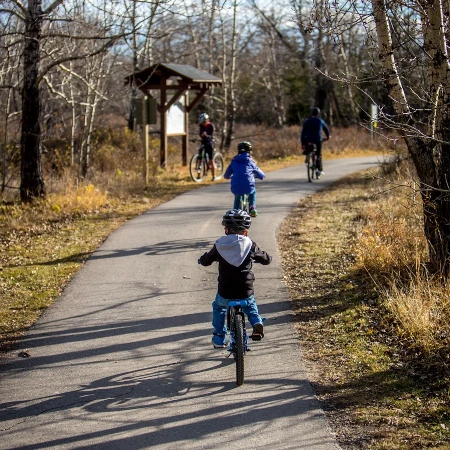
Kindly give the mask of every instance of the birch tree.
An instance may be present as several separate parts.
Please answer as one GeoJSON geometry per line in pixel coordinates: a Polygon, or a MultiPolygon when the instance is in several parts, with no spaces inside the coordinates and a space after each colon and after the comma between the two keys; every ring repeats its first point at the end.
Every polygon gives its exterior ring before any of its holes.
{"type": "MultiPolygon", "coordinates": [[[[358,13],[359,23],[365,27],[368,46],[374,45],[373,73],[370,79],[372,85],[383,84],[388,93],[392,106],[392,110],[378,100],[379,120],[384,126],[397,131],[405,142],[416,169],[423,206],[424,231],[428,244],[431,271],[445,278],[450,276],[450,70],[448,50],[449,41],[449,4],[441,0],[413,0],[407,3],[391,2],[384,0],[371,0],[367,3],[353,3],[351,10],[358,13]]],[[[346,15],[342,8],[335,17],[346,15]]],[[[346,80],[355,85],[363,80],[346,80]]],[[[332,9],[329,3],[328,13],[332,9]]]]}

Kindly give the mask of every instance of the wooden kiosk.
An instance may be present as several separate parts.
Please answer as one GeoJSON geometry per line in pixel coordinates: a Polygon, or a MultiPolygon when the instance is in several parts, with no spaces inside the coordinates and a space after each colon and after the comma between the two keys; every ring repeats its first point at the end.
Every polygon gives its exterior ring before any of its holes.
{"type": "MultiPolygon", "coordinates": [[[[167,136],[172,135],[182,136],[182,157],[183,165],[187,164],[189,126],[189,113],[197,104],[205,93],[213,86],[222,84],[222,79],[189,65],[166,63],[159,63],[126,77],[126,84],[133,84],[147,96],[151,96],[151,91],[159,91],[159,99],[156,99],[156,107],[159,114],[160,132],[160,166],[165,166],[167,159],[167,136]],[[181,119],[185,123],[178,123],[175,131],[168,130],[168,113],[170,109],[176,102],[181,105],[182,111],[181,119]],[[191,91],[194,95],[190,96],[191,91]]],[[[148,126],[144,125],[146,135],[148,126]]],[[[147,146],[147,138],[144,145],[147,146]]]]}

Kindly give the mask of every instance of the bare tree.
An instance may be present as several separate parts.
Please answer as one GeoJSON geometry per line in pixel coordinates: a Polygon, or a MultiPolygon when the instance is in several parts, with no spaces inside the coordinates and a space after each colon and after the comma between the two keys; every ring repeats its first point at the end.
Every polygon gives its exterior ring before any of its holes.
{"type": "Polygon", "coordinates": [[[429,247],[430,259],[433,271],[446,277],[450,276],[450,67],[447,49],[449,44],[448,39],[448,5],[441,0],[411,2],[411,6],[420,12],[422,36],[409,36],[420,49],[424,75],[428,81],[423,84],[428,88],[421,92],[409,84],[404,71],[400,77],[398,60],[392,42],[392,31],[390,25],[390,14],[395,15],[398,11],[388,9],[388,4],[383,0],[372,0],[373,11],[378,41],[379,55],[382,67],[383,78],[394,103],[395,115],[385,118],[394,126],[400,129],[415,165],[420,182],[420,187],[423,203],[425,233],[429,247]],[[424,107],[421,111],[415,111],[413,97],[418,95],[424,107]],[[426,124],[422,124],[421,118],[425,115],[427,119],[426,124]]]}
{"type": "MultiPolygon", "coordinates": [[[[357,87],[382,84],[388,92],[392,108],[373,97],[380,109],[379,121],[387,127],[396,130],[404,140],[415,166],[419,181],[420,191],[423,202],[424,230],[429,249],[430,267],[432,272],[446,278],[450,277],[450,68],[448,50],[449,40],[448,3],[441,0],[413,0],[407,4],[382,0],[370,0],[369,4],[353,2],[351,9],[352,17],[357,12],[359,24],[365,27],[368,47],[374,48],[373,73],[365,78],[345,80],[357,87]]],[[[349,11],[340,10],[332,17],[331,12],[337,6],[329,4],[328,19],[331,23],[346,23],[342,19],[349,11]]],[[[341,32],[338,25],[334,31],[341,32]]]]}
{"type": "MultiPolygon", "coordinates": [[[[11,26],[17,27],[19,23],[17,17],[11,16],[8,21],[0,22],[1,29],[0,48],[0,103],[3,107],[1,113],[1,119],[0,128],[2,132],[1,136],[0,149],[1,161],[0,165],[1,179],[1,192],[3,193],[7,188],[16,187],[10,184],[18,177],[17,173],[17,161],[21,161],[17,154],[18,154],[16,142],[18,137],[20,138],[18,131],[19,122],[18,118],[20,111],[20,79],[19,75],[20,55],[19,51],[10,51],[9,47],[16,39],[15,33],[7,33],[11,26]]],[[[0,18],[2,11],[0,7],[0,18]]]]}
{"type": "MultiPolygon", "coordinates": [[[[131,55],[131,66],[128,72],[134,73],[153,63],[153,55],[154,49],[152,44],[154,40],[166,35],[169,31],[160,25],[164,15],[165,8],[169,8],[173,3],[169,0],[154,0],[148,1],[138,0],[124,1],[124,16],[125,26],[129,32],[125,38],[125,43],[128,48],[131,55]]],[[[131,83],[130,88],[130,106],[128,120],[128,127],[131,131],[135,129],[135,100],[138,95],[138,87],[131,83]]]]}
{"type": "MultiPolygon", "coordinates": [[[[46,196],[46,191],[42,169],[42,162],[41,95],[41,84],[46,74],[59,65],[75,59],[87,59],[105,51],[123,34],[110,24],[97,35],[86,38],[96,42],[95,50],[87,52],[80,51],[77,55],[71,56],[63,55],[57,59],[53,56],[58,53],[60,43],[67,39],[74,39],[83,40],[84,36],[75,36],[70,34],[70,23],[76,21],[76,17],[68,10],[63,8],[65,0],[55,0],[43,9],[42,0],[28,0],[26,7],[20,0],[6,0],[1,12],[9,17],[14,17],[19,25],[4,32],[16,35],[16,40],[10,44],[9,51],[20,46],[22,55],[22,76],[20,88],[22,99],[21,159],[21,173],[20,196],[22,201],[28,202],[35,198],[46,196]],[[57,37],[54,41],[55,49],[44,54],[44,47],[46,42],[57,37]],[[61,28],[56,28],[58,23],[64,24],[61,28]]],[[[100,5],[104,18],[112,12],[108,10],[109,5],[105,3],[100,5]]],[[[78,11],[76,2],[71,2],[74,12],[78,11]]]]}

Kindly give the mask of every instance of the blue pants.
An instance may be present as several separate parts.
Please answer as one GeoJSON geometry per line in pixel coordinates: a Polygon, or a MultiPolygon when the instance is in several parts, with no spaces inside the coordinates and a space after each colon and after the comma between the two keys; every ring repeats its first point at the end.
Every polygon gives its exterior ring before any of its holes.
{"type": "Polygon", "coordinates": [[[245,300],[249,303],[243,307],[243,311],[247,316],[252,327],[257,323],[262,323],[254,297],[254,295],[245,299],[226,299],[217,294],[212,304],[213,312],[213,317],[212,324],[214,329],[213,332],[213,343],[217,345],[222,345],[224,344],[227,331],[226,324],[226,320],[228,301],[235,300],[245,300]]]}
{"type": "MultiPolygon", "coordinates": [[[[249,204],[250,209],[256,208],[256,191],[255,189],[252,193],[248,194],[249,204]]],[[[239,209],[239,206],[241,195],[235,195],[234,204],[234,209],[239,209]]]]}

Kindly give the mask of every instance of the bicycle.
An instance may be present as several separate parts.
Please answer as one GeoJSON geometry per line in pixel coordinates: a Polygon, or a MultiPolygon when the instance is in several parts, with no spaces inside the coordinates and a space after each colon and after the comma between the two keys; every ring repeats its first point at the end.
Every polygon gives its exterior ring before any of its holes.
{"type": "Polygon", "coordinates": [[[250,213],[249,197],[248,194],[244,194],[240,196],[239,207],[239,209],[248,212],[246,213],[250,213]]]}
{"type": "MultiPolygon", "coordinates": [[[[316,144],[310,142],[305,145],[306,158],[305,161],[307,169],[308,181],[311,182],[315,179],[321,179],[321,170],[318,168],[317,163],[318,156],[317,153],[317,148],[316,144]]],[[[322,142],[326,141],[330,138],[326,137],[328,138],[324,138],[322,142]]]]}
{"type": "Polygon", "coordinates": [[[306,155],[305,161],[307,170],[308,181],[311,182],[315,179],[319,179],[318,172],[317,164],[317,160],[316,145],[312,143],[308,143],[305,147],[306,155]]]}
{"type": "MultiPolygon", "coordinates": [[[[193,155],[190,161],[190,176],[194,182],[200,182],[204,181],[210,168],[210,163],[208,154],[204,143],[201,143],[197,153],[193,155]]],[[[222,178],[224,170],[224,160],[222,155],[218,152],[214,151],[212,164],[213,163],[215,168],[215,172],[214,179],[217,180],[222,178]]],[[[190,141],[192,142],[196,142],[196,138],[190,141]]]]}

